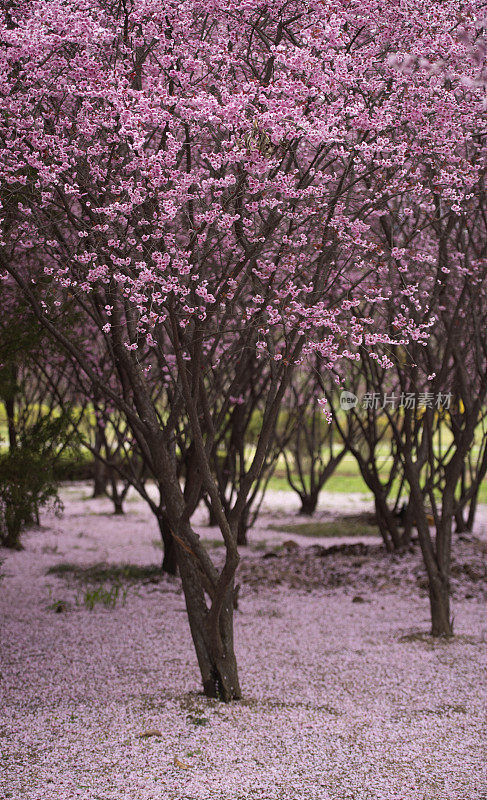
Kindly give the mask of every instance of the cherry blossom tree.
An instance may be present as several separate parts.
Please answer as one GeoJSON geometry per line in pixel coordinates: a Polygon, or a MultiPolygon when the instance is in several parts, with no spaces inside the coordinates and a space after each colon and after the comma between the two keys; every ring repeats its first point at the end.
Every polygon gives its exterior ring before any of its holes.
{"type": "MultiPolygon", "coordinates": [[[[443,189],[461,204],[472,183],[472,167],[459,150],[475,126],[481,88],[433,77],[430,69],[398,70],[397,54],[413,52],[429,59],[446,51],[464,76],[472,71],[470,50],[455,36],[458,8],[452,3],[406,7],[401,3],[273,0],[269,3],[210,0],[103,2],[99,0],[35,0],[11,5],[3,14],[0,134],[2,142],[1,200],[3,208],[0,268],[14,278],[40,321],[82,371],[93,387],[123,413],[140,450],[161,487],[165,513],[174,540],[191,630],[206,694],[229,700],[241,696],[233,643],[233,580],[238,562],[237,529],[252,489],[265,467],[283,397],[296,366],[318,353],[328,367],[364,348],[366,352],[421,334],[412,315],[399,311],[391,320],[362,314],[368,302],[377,305],[394,292],[398,304],[409,302],[411,289],[390,276],[407,268],[408,254],[385,249],[375,223],[393,197],[427,199],[431,193],[430,166],[441,162],[443,189]],[[246,464],[231,509],[224,509],[209,457],[241,379],[240,356],[250,349],[267,362],[270,374],[253,458],[246,464]],[[191,526],[190,515],[203,491],[208,497],[227,549],[224,564],[218,569],[191,526]],[[184,488],[179,483],[176,433],[188,419],[191,436],[184,488]],[[114,365],[121,391],[107,383],[91,340],[94,325],[103,341],[103,356],[114,365]],[[71,308],[85,321],[85,337],[73,336],[65,321],[71,308]],[[226,402],[212,406],[213,386],[226,385],[226,402]]],[[[465,34],[475,27],[475,3],[465,9],[465,34]]]]}
{"type": "MultiPolygon", "coordinates": [[[[430,207],[416,207],[413,213],[405,215],[399,207],[391,209],[388,219],[381,218],[385,238],[383,246],[391,246],[392,229],[397,257],[402,260],[405,249],[400,244],[408,242],[409,258],[416,251],[419,273],[411,288],[416,298],[416,323],[431,314],[431,332],[427,340],[410,340],[407,344],[391,347],[391,369],[384,373],[371,354],[363,356],[362,363],[367,375],[367,388],[372,388],[377,401],[369,410],[368,426],[376,426],[378,417],[386,418],[395,456],[399,460],[410,495],[408,518],[416,526],[428,576],[433,635],[450,635],[454,629],[450,609],[450,568],[453,520],[462,518],[463,509],[475,496],[485,469],[485,436],[483,424],[487,394],[487,254],[485,220],[485,157],[475,145],[470,152],[478,177],[463,208],[442,198],[435,189],[430,207]],[[465,478],[466,469],[472,466],[472,449],[477,441],[479,447],[477,464],[467,485],[465,478]],[[429,225],[425,227],[425,216],[430,216],[429,225]]],[[[407,281],[414,277],[414,269],[409,261],[407,281]]],[[[396,310],[394,302],[390,309],[391,319],[396,310]]]]}

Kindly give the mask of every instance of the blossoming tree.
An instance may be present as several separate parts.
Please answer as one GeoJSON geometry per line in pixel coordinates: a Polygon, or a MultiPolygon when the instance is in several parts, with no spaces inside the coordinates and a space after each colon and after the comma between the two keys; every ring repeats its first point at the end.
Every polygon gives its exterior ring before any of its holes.
{"type": "MultiPolygon", "coordinates": [[[[0,137],[2,141],[1,198],[3,208],[2,271],[15,279],[40,320],[92,382],[124,415],[161,488],[176,549],[190,625],[206,694],[228,700],[241,696],[233,645],[233,587],[238,558],[236,531],[250,491],[265,465],[281,402],[295,366],[318,352],[326,366],[353,356],[359,344],[369,349],[417,333],[414,318],[403,311],[385,325],[362,316],[363,303],[380,303],[387,292],[386,279],[397,266],[396,254],[385,251],[372,223],[391,197],[429,193],[429,162],[445,160],[444,189],[463,199],[457,176],[464,174],[461,154],[449,163],[451,130],[460,141],[474,123],[477,87],[459,89],[454,79],[435,79],[427,69],[402,73],[390,59],[391,54],[411,51],[429,58],[449,48],[452,60],[469,61],[468,49],[455,39],[456,4],[419,4],[407,10],[402,3],[313,0],[306,2],[239,0],[137,0],[35,0],[10,6],[1,23],[0,137]],[[270,374],[255,448],[230,509],[224,509],[208,458],[219,429],[244,380],[239,359],[250,348],[268,362],[270,374]],[[218,570],[191,526],[190,513],[203,488],[227,548],[224,564],[218,570]],[[101,333],[104,353],[114,364],[123,391],[114,391],[104,380],[88,336],[74,339],[64,322],[64,311],[72,307],[101,333]],[[191,464],[183,492],[178,479],[175,431],[183,417],[191,424],[191,464]],[[213,385],[224,386],[223,403],[211,404],[213,385]]],[[[396,281],[397,303],[410,301],[396,281]]],[[[467,27],[476,24],[469,5],[467,27]]]]}

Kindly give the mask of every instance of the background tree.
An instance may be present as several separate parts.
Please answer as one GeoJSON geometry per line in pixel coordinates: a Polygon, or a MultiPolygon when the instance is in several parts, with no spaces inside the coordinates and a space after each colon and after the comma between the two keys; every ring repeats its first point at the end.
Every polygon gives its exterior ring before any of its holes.
{"type": "Polygon", "coordinates": [[[46,336],[41,337],[38,323],[21,302],[12,285],[4,285],[3,313],[0,323],[0,397],[5,413],[7,441],[0,443],[0,543],[5,547],[21,548],[21,532],[26,525],[39,522],[39,509],[51,503],[59,510],[57,467],[65,457],[74,457],[77,452],[71,423],[73,413],[66,397],[66,385],[63,372],[56,369],[59,353],[50,344],[46,336]],[[50,380],[46,380],[46,369],[53,373],[50,380]],[[57,392],[51,391],[51,382],[56,384],[57,392]]]}
{"type": "Polygon", "coordinates": [[[321,364],[321,359],[304,372],[295,372],[285,399],[282,422],[278,426],[278,438],[284,458],[288,483],[300,498],[301,506],[299,513],[311,516],[316,511],[319,494],[346,454],[348,447],[339,433],[335,413],[327,420],[323,413],[324,382],[328,383],[326,373],[321,364]]]}

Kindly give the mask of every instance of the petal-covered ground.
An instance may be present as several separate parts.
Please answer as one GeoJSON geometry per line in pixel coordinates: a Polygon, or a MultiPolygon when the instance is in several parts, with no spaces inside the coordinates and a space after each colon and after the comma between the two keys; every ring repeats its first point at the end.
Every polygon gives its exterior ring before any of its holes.
{"type": "MultiPolygon", "coordinates": [[[[25,551],[0,554],[4,561],[0,586],[1,640],[0,721],[0,797],[30,800],[372,800],[484,800],[487,796],[486,746],[487,740],[487,619],[482,571],[486,556],[480,541],[463,541],[462,558],[470,559],[466,574],[457,561],[454,639],[434,642],[428,635],[429,617],[427,598],[421,588],[417,553],[400,562],[374,554],[324,556],[319,547],[304,550],[304,545],[329,545],[338,541],[292,537],[301,546],[279,549],[279,543],[291,538],[268,528],[281,516],[292,522],[293,499],[271,495],[243,556],[239,605],[236,615],[236,640],[244,702],[226,706],[203,698],[178,579],[159,579],[150,568],[160,562],[157,527],[142,503],[130,497],[125,517],[111,517],[109,501],[81,499],[87,487],[74,486],[63,491],[66,512],[61,520],[45,515],[42,528],[24,536],[25,551]],[[102,562],[148,567],[136,572],[79,570],[102,562]]],[[[364,500],[339,498],[340,511],[365,508],[364,500]]],[[[219,558],[215,529],[199,528],[219,558]]],[[[322,516],[339,502],[324,495],[322,516]]]]}

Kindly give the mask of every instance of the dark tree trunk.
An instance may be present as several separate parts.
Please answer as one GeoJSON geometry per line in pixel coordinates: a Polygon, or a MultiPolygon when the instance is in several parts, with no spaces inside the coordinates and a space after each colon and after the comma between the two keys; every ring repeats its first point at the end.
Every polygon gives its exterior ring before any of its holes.
{"type": "Polygon", "coordinates": [[[105,466],[99,459],[95,459],[93,466],[93,492],[92,497],[97,498],[106,495],[107,479],[105,466]]]}
{"type": "Polygon", "coordinates": [[[247,530],[248,532],[249,517],[250,511],[249,507],[246,507],[239,520],[237,530],[237,545],[247,545],[248,543],[247,530]]]}
{"type": "Polygon", "coordinates": [[[15,405],[13,397],[9,397],[4,401],[6,412],[8,428],[9,444],[9,451],[12,452],[15,448],[17,444],[17,436],[15,424],[15,405]]]}
{"type": "Polygon", "coordinates": [[[453,626],[450,613],[450,595],[448,582],[438,574],[435,576],[429,576],[429,594],[431,611],[432,627],[432,636],[451,636],[453,633],[453,626]]]}
{"type": "Polygon", "coordinates": [[[429,572],[429,586],[432,621],[432,636],[451,636],[453,632],[453,624],[450,613],[450,581],[451,543],[454,512],[454,486],[446,484],[443,493],[441,516],[436,526],[435,548],[436,556],[435,569],[429,572]]]}
{"type": "Polygon", "coordinates": [[[123,500],[117,497],[115,498],[112,497],[112,501],[114,506],[114,515],[124,515],[123,502],[123,500]]]}
{"type": "Polygon", "coordinates": [[[2,546],[12,549],[22,550],[23,548],[20,542],[20,536],[24,519],[22,513],[18,507],[8,504],[5,511],[5,525],[3,529],[0,529],[0,542],[2,546]]]}
{"type": "Polygon", "coordinates": [[[117,476],[114,469],[111,468],[110,482],[111,486],[111,494],[110,498],[112,501],[114,508],[114,515],[124,515],[123,503],[126,495],[126,488],[119,491],[117,480],[117,476]]]}
{"type": "MultiPolygon", "coordinates": [[[[105,463],[95,455],[95,458],[93,466],[93,498],[101,497],[105,495],[108,481],[108,476],[105,463]]],[[[95,453],[101,453],[103,445],[104,437],[103,432],[97,424],[95,435],[95,440],[94,447],[95,453]]]]}
{"type": "Polygon", "coordinates": [[[441,518],[437,522],[435,542],[431,540],[428,521],[418,477],[418,472],[410,468],[408,478],[415,510],[415,518],[420,543],[428,578],[430,606],[431,612],[431,634],[436,637],[451,636],[453,632],[453,625],[450,613],[450,589],[449,580],[451,535],[454,512],[453,505],[453,493],[444,488],[441,518]]]}
{"type": "Polygon", "coordinates": [[[218,526],[218,522],[216,516],[216,515],[213,510],[211,504],[208,507],[209,516],[208,521],[208,526],[211,527],[216,527],[218,526]]]}
{"type": "Polygon", "coordinates": [[[387,497],[384,488],[376,475],[372,473],[365,462],[355,453],[354,454],[357,459],[362,476],[366,484],[374,496],[374,503],[377,523],[387,551],[389,552],[398,551],[404,548],[403,538],[399,530],[396,517],[387,502],[387,497]]]}
{"type": "Polygon", "coordinates": [[[411,542],[412,530],[415,523],[413,505],[409,502],[405,509],[405,513],[403,519],[404,530],[401,536],[402,548],[407,549],[411,542]]]}
{"type": "Polygon", "coordinates": [[[374,500],[377,523],[385,546],[388,552],[392,552],[394,549],[394,545],[392,541],[389,529],[383,511],[383,505],[375,494],[374,500]]]}
{"type": "Polygon", "coordinates": [[[157,517],[163,545],[163,552],[162,571],[167,574],[172,575],[177,575],[178,565],[177,554],[174,540],[168,520],[165,514],[162,511],[157,517]]]}
{"type": "Polygon", "coordinates": [[[6,395],[4,398],[4,403],[7,421],[9,445],[9,451],[11,454],[17,445],[17,435],[15,415],[15,399],[17,392],[17,367],[13,362],[9,369],[10,374],[9,379],[10,382],[6,389],[6,395]]]}
{"type": "Polygon", "coordinates": [[[464,519],[463,514],[463,509],[458,509],[455,513],[455,529],[457,533],[463,532],[467,530],[467,524],[464,519]]]}
{"type": "Polygon", "coordinates": [[[202,678],[204,694],[208,697],[220,699],[225,702],[241,699],[241,695],[233,639],[233,581],[228,590],[219,616],[218,629],[213,631],[210,626],[209,614],[204,591],[195,561],[178,546],[178,560],[183,586],[190,628],[202,678]]]}
{"type": "Polygon", "coordinates": [[[162,571],[167,574],[172,575],[176,575],[178,567],[177,561],[176,550],[172,536],[164,546],[164,552],[162,564],[162,571]]]}
{"type": "Polygon", "coordinates": [[[377,519],[380,531],[386,547],[389,552],[402,550],[405,546],[407,538],[401,534],[395,517],[393,512],[389,507],[382,493],[379,496],[375,495],[375,507],[377,519]]]}
{"type": "Polygon", "coordinates": [[[472,498],[470,503],[467,522],[466,525],[466,530],[471,531],[473,530],[473,526],[474,524],[477,507],[478,499],[478,492],[472,498]]]}
{"type": "Polygon", "coordinates": [[[313,492],[309,494],[300,494],[301,506],[299,510],[298,514],[303,515],[312,516],[315,512],[317,507],[318,499],[318,492],[313,492]]]}

